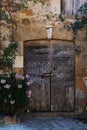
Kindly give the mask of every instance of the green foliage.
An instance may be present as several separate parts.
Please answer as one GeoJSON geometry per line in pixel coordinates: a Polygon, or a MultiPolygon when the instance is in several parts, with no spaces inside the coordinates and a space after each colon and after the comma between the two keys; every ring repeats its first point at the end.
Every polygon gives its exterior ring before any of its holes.
{"type": "Polygon", "coordinates": [[[37,0],[33,0],[34,3],[37,3],[39,1],[37,0]]]}
{"type": "Polygon", "coordinates": [[[20,112],[26,109],[27,109],[27,107],[29,104],[29,99],[31,98],[31,94],[30,85],[32,84],[31,79],[26,77],[26,76],[24,77],[23,75],[15,73],[7,73],[9,74],[4,74],[0,76],[0,111],[2,112],[11,113],[16,112],[20,112]]]}
{"type": "Polygon", "coordinates": [[[84,29],[86,32],[87,35],[87,17],[82,16],[82,19],[81,20],[77,18],[76,17],[76,22],[70,26],[72,26],[72,29],[74,34],[74,38],[75,40],[78,30],[80,30],[84,29]]]}
{"type": "Polygon", "coordinates": [[[82,15],[87,15],[87,2],[85,2],[79,9],[77,13],[84,14],[82,15]]]}
{"type": "Polygon", "coordinates": [[[76,22],[75,20],[74,24],[71,25],[74,35],[74,40],[75,40],[78,30],[80,30],[84,29],[86,33],[86,39],[87,37],[87,14],[85,14],[85,11],[87,13],[87,1],[85,4],[80,7],[77,13],[79,12],[80,13],[80,17],[79,15],[76,15],[76,22]]]}
{"type": "Polygon", "coordinates": [[[26,3],[22,1],[20,5],[20,10],[24,10],[26,8],[25,4],[26,3]]]}
{"type": "MultiPolygon", "coordinates": [[[[22,10],[26,9],[27,0],[23,0],[20,4],[20,10],[22,10]]],[[[35,3],[36,3],[40,0],[31,0],[35,3]]]]}
{"type": "Polygon", "coordinates": [[[4,10],[2,10],[1,6],[0,9],[0,20],[8,20],[8,16],[4,10]]]}
{"type": "Polygon", "coordinates": [[[77,55],[81,53],[82,51],[81,47],[80,46],[76,46],[75,49],[75,54],[77,55]]]}
{"type": "Polygon", "coordinates": [[[66,21],[65,20],[61,14],[60,13],[59,18],[61,21],[62,22],[66,21]]]}
{"type": "Polygon", "coordinates": [[[0,66],[2,67],[6,67],[11,68],[13,65],[15,61],[16,56],[18,49],[18,43],[17,42],[13,42],[11,43],[10,43],[8,47],[4,50],[4,54],[2,56],[0,60],[0,66]]]}

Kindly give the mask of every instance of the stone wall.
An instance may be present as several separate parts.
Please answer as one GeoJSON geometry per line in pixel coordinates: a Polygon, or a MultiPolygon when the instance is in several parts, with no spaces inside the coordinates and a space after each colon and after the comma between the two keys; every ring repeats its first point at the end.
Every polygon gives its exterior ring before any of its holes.
{"type": "MultiPolygon", "coordinates": [[[[27,9],[19,10],[18,9],[20,2],[20,0],[19,1],[15,1],[16,6],[15,7],[13,3],[10,3],[10,5],[14,6],[14,10],[11,11],[11,18],[9,17],[10,18],[6,21],[7,20],[0,20],[1,30],[0,55],[1,57],[4,52],[4,49],[8,46],[12,39],[12,34],[14,34],[14,39],[18,41],[19,43],[18,53],[14,66],[14,72],[16,72],[23,73],[24,65],[23,56],[24,58],[24,52],[23,50],[24,42],[30,40],[41,40],[48,39],[47,36],[47,26],[52,26],[53,30],[52,39],[61,40],[61,42],[64,41],[73,41],[73,34],[72,29],[68,30],[67,27],[68,26],[76,20],[72,19],[74,20],[68,18],[63,22],[60,21],[59,16],[58,14],[60,13],[59,6],[58,4],[57,6],[57,2],[61,2],[59,1],[54,0],[54,1],[47,0],[47,1],[43,6],[40,2],[37,4],[33,4],[35,3],[29,2],[27,5],[27,9]],[[17,11],[17,12],[14,11],[16,7],[17,11]],[[57,11],[58,9],[58,13],[57,11]],[[12,23],[11,21],[12,19],[12,23]]],[[[79,112],[82,112],[87,110],[87,83],[85,82],[87,78],[87,41],[84,41],[84,33],[79,31],[74,45],[82,47],[81,48],[81,53],[75,57],[75,83],[75,100],[75,110],[79,112]]],[[[3,7],[4,9],[4,5],[3,3],[3,7]]],[[[8,12],[7,13],[9,16],[8,12]]]]}
{"type": "MultiPolygon", "coordinates": [[[[76,79],[75,83],[76,87],[75,85],[75,91],[76,101],[75,99],[76,105],[76,111],[82,112],[86,110],[87,108],[87,101],[86,103],[87,99],[87,89],[85,84],[84,79],[86,79],[87,75],[87,41],[84,41],[84,39],[83,32],[81,35],[81,31],[80,34],[79,32],[76,40],[75,43],[76,46],[80,46],[82,51],[81,52],[79,55],[76,55],[75,60],[75,81],[76,79]]],[[[24,25],[22,24],[18,25],[16,37],[17,39],[20,43],[20,47],[19,47],[20,49],[18,50],[22,50],[23,48],[23,46],[22,42],[30,40],[38,40],[36,39],[40,40],[43,39],[41,40],[47,39],[47,33],[46,26],[42,24],[42,27],[40,24],[40,27],[38,23],[36,26],[34,22],[34,25],[30,24],[31,25],[24,25]]],[[[68,26],[66,25],[69,24],[69,21],[68,21],[64,23],[60,22],[62,21],[57,21],[57,24],[54,23],[53,28],[53,32],[52,39],[61,40],[62,43],[62,40],[67,41],[72,41],[73,39],[73,35],[72,30],[69,31],[65,28],[64,30],[64,26],[68,26]]],[[[22,51],[18,54],[22,57],[19,58],[22,58],[23,58],[24,53],[23,55],[22,51]]],[[[14,71],[18,71],[16,66],[14,66],[14,71]]],[[[21,59],[21,63],[23,64],[23,60],[21,59]]],[[[16,63],[18,62],[17,60],[16,63]]]]}

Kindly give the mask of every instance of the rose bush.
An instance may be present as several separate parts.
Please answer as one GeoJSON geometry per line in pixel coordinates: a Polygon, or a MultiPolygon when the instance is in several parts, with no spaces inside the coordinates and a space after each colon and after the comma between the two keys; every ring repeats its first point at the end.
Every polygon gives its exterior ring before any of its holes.
{"type": "Polygon", "coordinates": [[[0,77],[0,111],[3,112],[9,113],[18,112],[25,111],[26,109],[26,112],[29,106],[29,101],[32,95],[31,86],[33,82],[33,80],[29,78],[31,77],[28,75],[23,76],[23,75],[15,73],[10,73],[6,74],[2,74],[0,77]]]}

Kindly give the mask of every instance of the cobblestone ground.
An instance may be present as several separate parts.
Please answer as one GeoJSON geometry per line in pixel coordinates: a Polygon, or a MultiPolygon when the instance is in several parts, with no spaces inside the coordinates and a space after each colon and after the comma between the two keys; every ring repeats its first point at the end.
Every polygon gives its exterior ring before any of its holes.
{"type": "Polygon", "coordinates": [[[84,123],[75,119],[71,118],[63,117],[32,117],[34,118],[29,118],[28,120],[23,123],[18,125],[19,124],[15,125],[7,125],[0,127],[0,130],[87,130],[87,124],[86,122],[84,123]]]}

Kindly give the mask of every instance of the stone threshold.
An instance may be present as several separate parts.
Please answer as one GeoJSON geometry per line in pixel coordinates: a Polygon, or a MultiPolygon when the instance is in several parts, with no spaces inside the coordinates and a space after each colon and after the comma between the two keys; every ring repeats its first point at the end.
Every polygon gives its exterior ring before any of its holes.
{"type": "Polygon", "coordinates": [[[30,112],[26,114],[23,114],[19,115],[19,118],[21,122],[23,122],[28,119],[34,117],[74,117],[72,118],[78,117],[78,118],[84,115],[82,113],[74,112],[30,112]]]}
{"type": "Polygon", "coordinates": [[[83,114],[82,113],[74,112],[31,112],[27,115],[30,116],[34,117],[33,116],[35,117],[42,116],[82,116],[83,114]]]}

